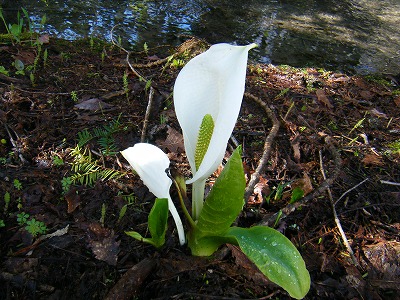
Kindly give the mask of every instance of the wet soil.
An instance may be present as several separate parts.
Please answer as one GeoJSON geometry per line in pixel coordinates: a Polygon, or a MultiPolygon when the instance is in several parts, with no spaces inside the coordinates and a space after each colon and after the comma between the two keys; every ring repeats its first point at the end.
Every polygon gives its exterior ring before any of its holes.
{"type": "MultiPolygon", "coordinates": [[[[174,81],[183,63],[208,47],[205,42],[193,39],[176,48],[166,46],[129,54],[118,47],[96,40],[66,41],[43,37],[41,48],[29,40],[16,44],[3,42],[0,47],[0,66],[5,67],[0,75],[0,299],[288,299],[286,292],[269,281],[232,245],[224,246],[211,257],[192,257],[188,249],[179,245],[173,223],[169,227],[166,245],[159,251],[124,234],[133,229],[147,235],[147,217],[154,199],[118,152],[144,139],[163,148],[173,161],[173,169],[190,177],[179,126],[173,109],[172,92],[174,81]],[[145,118],[149,98],[152,102],[149,118],[145,118]]],[[[227,149],[226,159],[237,144],[243,147],[243,162],[248,180],[253,176],[257,183],[249,192],[243,212],[237,221],[240,226],[249,227],[256,224],[272,225],[287,236],[302,253],[313,282],[306,299],[400,299],[400,220],[400,89],[397,77],[360,77],[310,68],[298,69],[287,66],[258,65],[249,63],[246,92],[238,121],[227,149]],[[254,173],[263,155],[266,160],[261,172],[254,173]],[[279,130],[271,136],[271,127],[279,130]],[[344,244],[344,235],[350,246],[344,244]]]]}

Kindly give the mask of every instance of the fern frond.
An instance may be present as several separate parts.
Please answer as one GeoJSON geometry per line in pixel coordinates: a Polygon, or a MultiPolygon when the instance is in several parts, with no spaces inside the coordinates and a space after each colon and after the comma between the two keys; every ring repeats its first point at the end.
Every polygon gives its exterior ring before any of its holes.
{"type": "Polygon", "coordinates": [[[90,151],[86,147],[83,151],[78,145],[72,150],[70,155],[74,158],[71,168],[74,174],[70,176],[73,183],[79,183],[85,185],[92,186],[96,181],[100,180],[104,180],[116,179],[122,177],[125,173],[119,171],[114,169],[106,168],[99,164],[98,161],[93,159],[90,151]]]}
{"type": "Polygon", "coordinates": [[[94,136],[86,129],[85,129],[77,133],[78,139],[78,146],[81,147],[88,143],[90,140],[94,138],[94,136]]]}

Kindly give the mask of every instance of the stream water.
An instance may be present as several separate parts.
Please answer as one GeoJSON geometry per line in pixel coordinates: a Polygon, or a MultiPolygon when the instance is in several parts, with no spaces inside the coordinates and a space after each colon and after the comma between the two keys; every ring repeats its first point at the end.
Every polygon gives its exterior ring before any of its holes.
{"type": "Polygon", "coordinates": [[[211,43],[225,42],[241,44],[255,42],[260,45],[252,54],[251,59],[261,63],[284,64],[300,67],[311,66],[355,73],[385,73],[400,74],[400,0],[299,0],[295,1],[285,0],[196,0],[190,1],[176,0],[156,1],[144,0],[140,1],[128,0],[89,0],[85,1],[69,0],[26,0],[16,1],[2,0],[2,5],[5,17],[14,19],[20,6],[26,8],[34,22],[38,25],[43,15],[48,16],[44,30],[55,36],[70,39],[92,36],[109,39],[111,30],[127,45],[142,49],[144,43],[151,47],[163,44],[179,45],[184,39],[184,35],[194,35],[205,39],[211,43]]]}

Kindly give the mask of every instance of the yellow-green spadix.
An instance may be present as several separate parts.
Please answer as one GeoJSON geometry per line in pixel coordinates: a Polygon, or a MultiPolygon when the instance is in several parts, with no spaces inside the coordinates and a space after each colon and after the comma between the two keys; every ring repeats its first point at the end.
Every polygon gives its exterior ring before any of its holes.
{"type": "Polygon", "coordinates": [[[177,117],[183,132],[185,149],[191,168],[193,176],[187,183],[191,183],[208,178],[216,169],[223,159],[228,141],[235,125],[240,109],[244,91],[248,55],[248,51],[257,45],[253,44],[245,46],[235,46],[227,44],[217,44],[210,47],[210,49],[189,61],[179,73],[174,86],[174,104],[177,117]],[[200,165],[196,159],[196,150],[198,142],[205,140],[198,136],[205,117],[213,123],[211,136],[208,140],[207,150],[203,153],[200,165]]]}
{"type": "Polygon", "coordinates": [[[137,173],[143,182],[154,195],[158,198],[167,198],[169,210],[175,222],[181,246],[185,243],[185,237],[182,222],[174,204],[171,199],[169,191],[172,183],[172,181],[167,175],[165,171],[170,166],[170,161],[166,154],[159,148],[151,144],[145,143],[138,143],[131,147],[120,152],[137,173]]]}

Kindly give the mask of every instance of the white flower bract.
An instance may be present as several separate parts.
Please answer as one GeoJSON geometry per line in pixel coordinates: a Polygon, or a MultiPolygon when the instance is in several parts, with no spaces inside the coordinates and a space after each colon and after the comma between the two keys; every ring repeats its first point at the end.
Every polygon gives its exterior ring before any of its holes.
{"type": "Polygon", "coordinates": [[[187,183],[191,183],[208,178],[216,169],[224,157],[226,146],[236,122],[239,113],[244,92],[248,53],[257,44],[252,44],[245,46],[235,46],[227,44],[217,44],[210,47],[210,49],[190,60],[180,72],[176,80],[174,88],[174,103],[177,117],[183,132],[186,154],[192,170],[193,176],[187,183]],[[201,122],[206,114],[211,114],[215,125],[208,149],[197,171],[195,165],[195,151],[201,122]]]}

